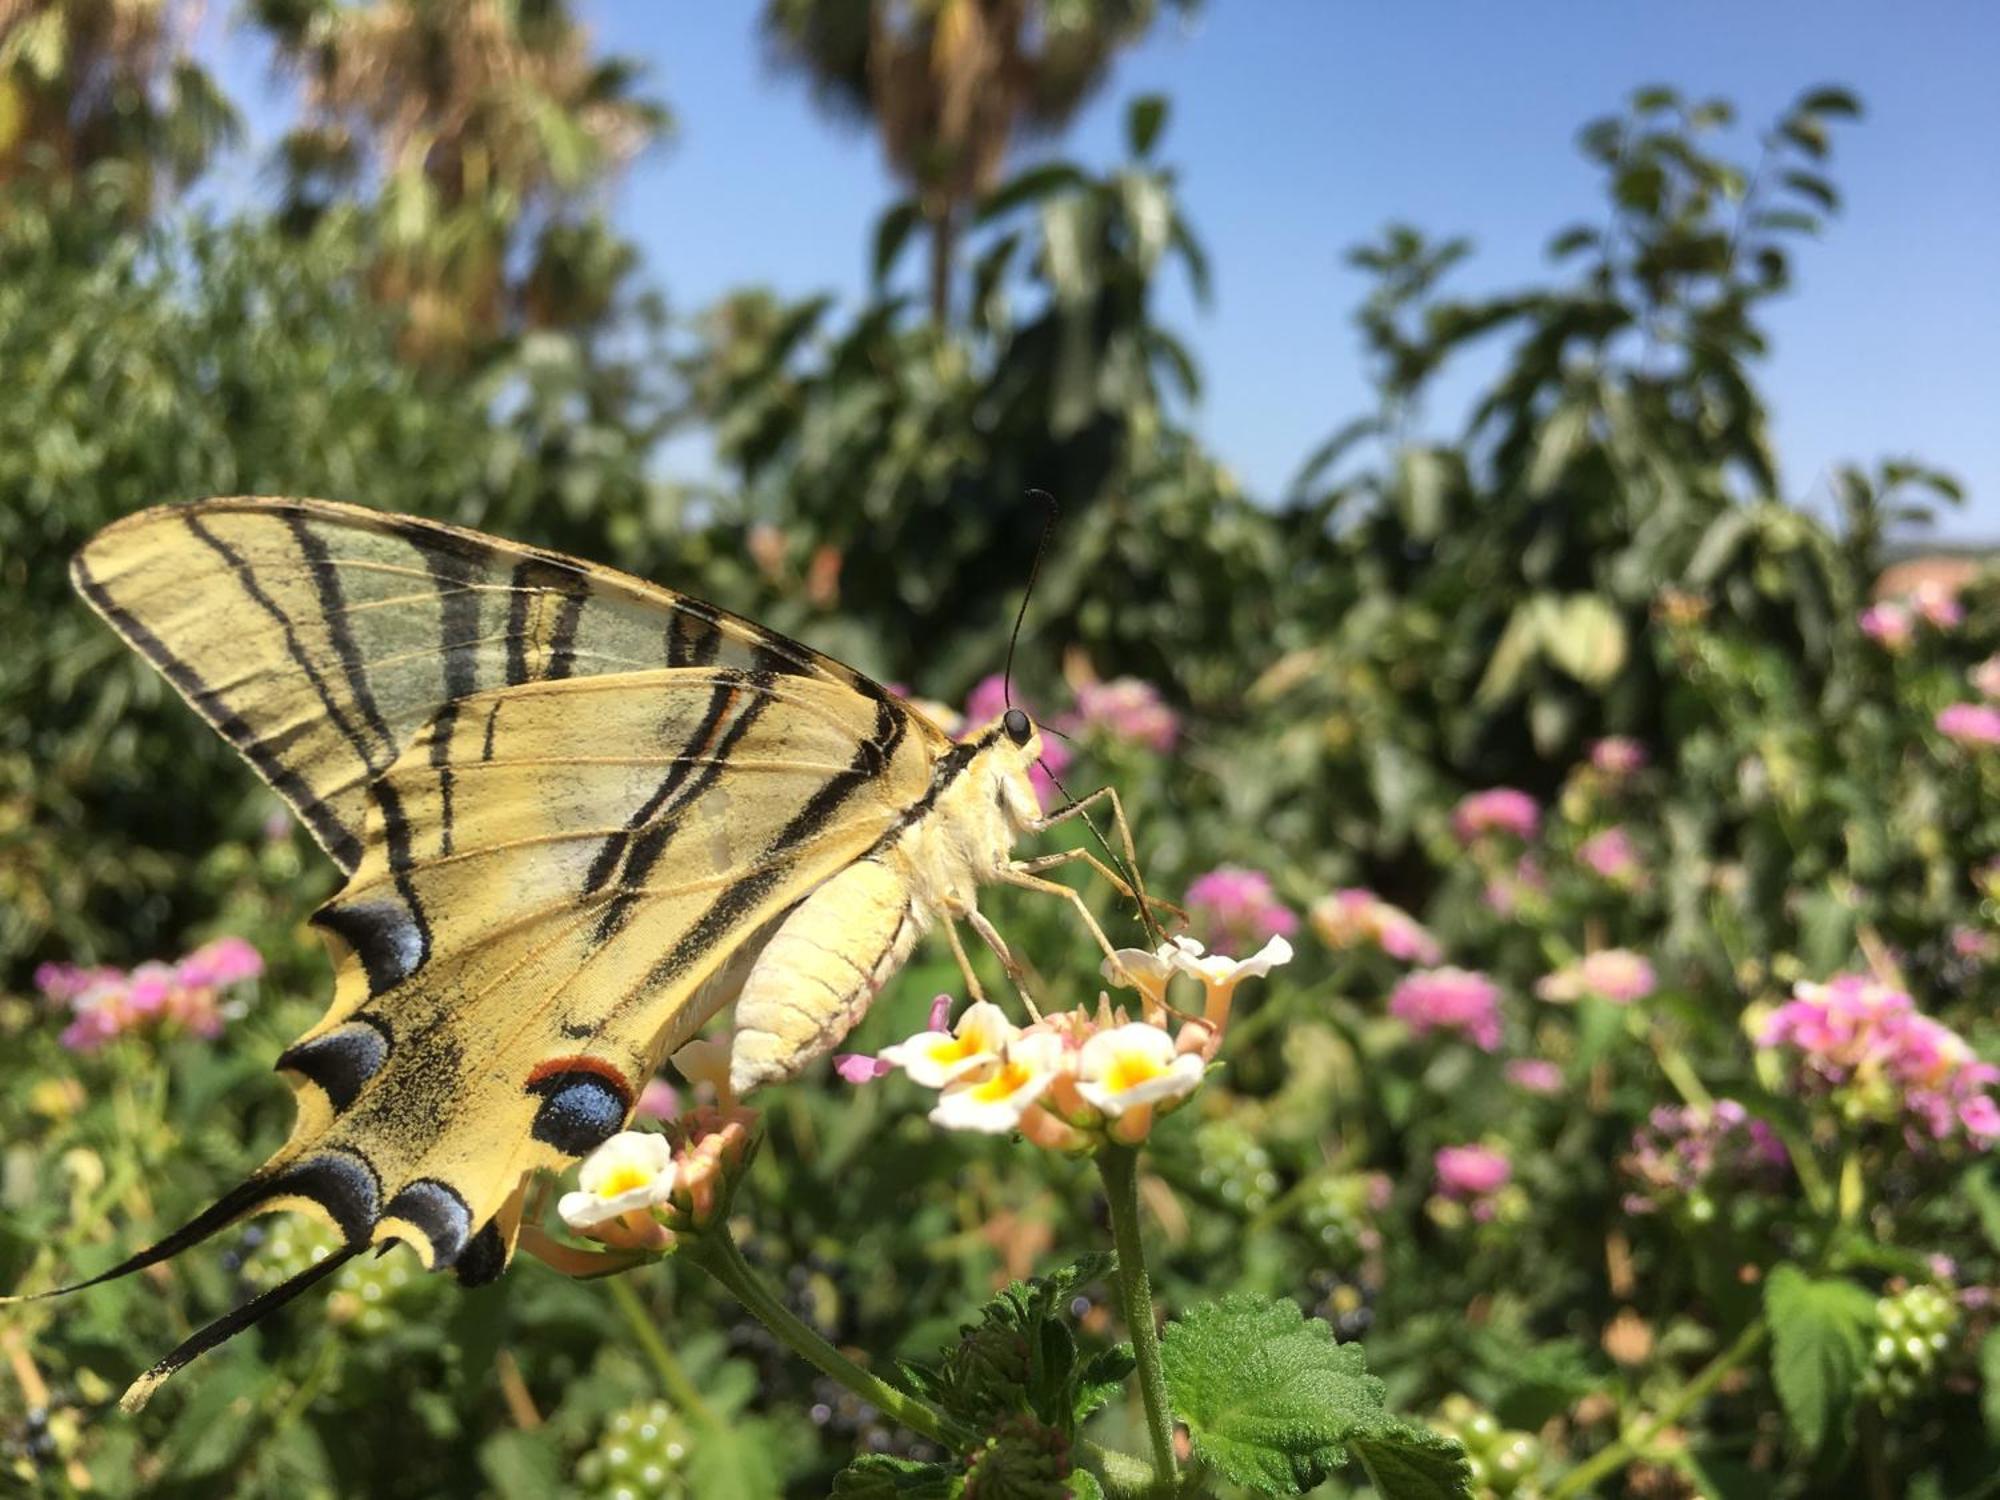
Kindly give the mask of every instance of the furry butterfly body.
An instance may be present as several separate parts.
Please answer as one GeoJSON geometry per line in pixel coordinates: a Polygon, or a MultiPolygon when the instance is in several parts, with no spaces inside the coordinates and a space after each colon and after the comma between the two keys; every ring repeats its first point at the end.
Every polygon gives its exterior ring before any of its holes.
{"type": "Polygon", "coordinates": [[[232,499],[147,511],[105,529],[78,554],[72,569],[79,592],[285,798],[348,878],[314,919],[335,960],[335,994],[326,1015],[277,1059],[298,1096],[294,1131],[272,1159],[192,1221],[93,1281],[154,1265],[251,1212],[297,1209],[331,1224],[345,1248],[205,1329],[132,1386],[136,1406],[171,1372],[366,1248],[395,1240],[471,1285],[497,1277],[511,1258],[530,1176],[571,1163],[622,1127],[659,1060],[733,1000],[732,1081],[739,1090],[790,1075],[834,1046],[929,925],[966,919],[1003,950],[972,904],[979,884],[1001,878],[1045,887],[1008,852],[1019,834],[1046,825],[1028,777],[1040,735],[1017,709],[959,743],[863,674],[713,606],[594,565],[435,523],[316,501],[232,499]]]}

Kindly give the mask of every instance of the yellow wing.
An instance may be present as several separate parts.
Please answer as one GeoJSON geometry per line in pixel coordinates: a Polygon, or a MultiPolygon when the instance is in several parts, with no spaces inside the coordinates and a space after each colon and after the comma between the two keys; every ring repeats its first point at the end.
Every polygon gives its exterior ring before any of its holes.
{"type": "MultiPolygon", "coordinates": [[[[884,691],[853,669],[723,610],[603,567],[437,523],[323,501],[242,498],[150,509],[105,528],[72,561],[76,588],[291,805],[344,872],[360,862],[368,786],[438,714],[473,693],[529,682],[683,666],[727,666],[820,678],[879,700],[884,691]]],[[[455,808],[447,780],[440,813],[448,840],[455,808]]]]}
{"type": "Polygon", "coordinates": [[[305,816],[350,877],[316,918],[336,959],[336,990],[329,1013],[279,1059],[299,1097],[292,1138],[260,1170],[190,1223],[95,1281],[156,1264],[247,1213],[290,1207],[331,1222],[347,1248],[198,1333],[127,1393],[135,1405],[170,1373],[371,1244],[402,1238],[430,1265],[477,1284],[499,1274],[511,1254],[526,1174],[575,1159],[623,1126],[657,1062],[726,1001],[745,964],[788,908],[919,816],[949,740],[868,678],[744,620],[611,572],[453,529],[312,502],[225,501],[141,515],[103,532],[76,560],[78,587],[305,816]]]}

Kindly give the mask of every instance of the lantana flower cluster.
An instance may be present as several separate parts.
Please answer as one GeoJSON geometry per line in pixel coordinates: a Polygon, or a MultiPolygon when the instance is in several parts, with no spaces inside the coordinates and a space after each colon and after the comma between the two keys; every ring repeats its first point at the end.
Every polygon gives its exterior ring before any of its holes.
{"type": "Polygon", "coordinates": [[[1802,982],[1795,987],[1794,998],[1769,1018],[1758,1036],[1759,1045],[1796,1054],[1798,1082],[1805,1091],[1832,1099],[1848,1120],[1901,1124],[1911,1144],[1957,1140],[1983,1151],[2000,1139],[2000,1109],[1986,1090],[2000,1078],[2000,1068],[1979,1059],[1965,1040],[1945,1024],[1920,1013],[1909,995],[1865,975],[1843,974],[1825,983],[1802,982]]]}
{"type": "Polygon", "coordinates": [[[1457,1032],[1485,1052],[1497,1051],[1501,1038],[1498,985],[1485,974],[1452,966],[1415,971],[1402,979],[1391,992],[1389,1014],[1404,1022],[1414,1035],[1422,1036],[1434,1031],[1457,1032]]]}
{"type": "Polygon", "coordinates": [[[1336,890],[1313,905],[1308,915],[1314,929],[1326,946],[1339,952],[1370,946],[1399,961],[1435,966],[1442,958],[1442,948],[1434,936],[1410,913],[1384,900],[1368,889],[1349,888],[1336,890]]]}
{"type": "Polygon", "coordinates": [[[1950,631],[1964,622],[1964,608],[1954,591],[1935,580],[1922,581],[1906,596],[1878,601],[1862,611],[1857,620],[1862,633],[1889,652],[1898,653],[1908,650],[1915,640],[1919,623],[1940,631],[1950,631]]]}
{"type": "Polygon", "coordinates": [[[179,1029],[210,1040],[220,1035],[226,1016],[224,993],[263,974],[262,955],[244,939],[232,936],[214,940],[172,963],[146,962],[131,970],[52,963],[41,965],[34,974],[37,988],[47,1000],[68,1006],[72,1018],[59,1037],[64,1046],[79,1052],[92,1052],[117,1036],[143,1028],[179,1029]]]}
{"type": "Polygon", "coordinates": [[[1035,1145],[1061,1150],[1086,1150],[1105,1139],[1131,1145],[1146,1138],[1156,1117],[1171,1112],[1198,1088],[1226,1033],[1235,991],[1245,979],[1263,976],[1293,956],[1289,943],[1279,935],[1246,961],[1208,953],[1193,939],[1177,937],[1153,951],[1122,949],[1102,967],[1107,981],[1139,991],[1138,1015],[1101,994],[1096,1009],[1051,1013],[1022,1028],[991,1002],[974,1002],[952,1024],[950,996],[938,996],[926,1029],[870,1058],[838,1059],[841,1075],[857,1082],[886,1069],[899,1069],[916,1083],[939,1092],[929,1118],[945,1128],[1003,1135],[1017,1130],[1035,1145]],[[1179,1013],[1168,998],[1175,977],[1194,978],[1203,989],[1200,1013],[1179,1013]]]}
{"type": "Polygon", "coordinates": [[[1464,1144],[1438,1148],[1433,1157],[1435,1191],[1426,1208],[1432,1218],[1447,1228],[1458,1227],[1467,1218],[1482,1224],[1516,1216],[1525,1206],[1524,1195],[1513,1183],[1513,1168],[1507,1153],[1499,1147],[1483,1144],[1464,1144]]]}
{"type": "Polygon", "coordinates": [[[1626,1213],[1645,1216],[1683,1203],[1698,1221],[1713,1217],[1718,1187],[1766,1185],[1788,1169],[1788,1156],[1781,1142],[1766,1123],[1753,1117],[1735,1100],[1723,1099],[1710,1106],[1661,1106],[1652,1112],[1647,1123],[1634,1133],[1631,1148],[1620,1164],[1634,1186],[1623,1198],[1626,1213]]]}
{"type": "Polygon", "coordinates": [[[1274,937],[1290,938],[1298,932],[1299,916],[1278,898],[1268,874],[1237,866],[1223,866],[1197,877],[1188,887],[1186,901],[1190,917],[1210,942],[1242,949],[1251,948],[1274,937]]]}
{"type": "Polygon", "coordinates": [[[1623,1006],[1652,996],[1657,986],[1656,974],[1650,962],[1641,955],[1625,948],[1599,949],[1541,979],[1536,986],[1537,997],[1552,1003],[1574,1003],[1593,996],[1623,1006]]]}
{"type": "Polygon", "coordinates": [[[715,1101],[677,1112],[662,1131],[622,1131],[598,1146],[579,1166],[577,1188],[558,1199],[557,1214],[570,1230],[616,1249],[660,1253],[673,1249],[678,1235],[710,1226],[723,1217],[757,1141],[757,1113],[739,1104],[728,1091],[728,1047],[715,1041],[696,1041],[680,1049],[671,1060],[691,1083],[708,1085],[715,1101]]]}

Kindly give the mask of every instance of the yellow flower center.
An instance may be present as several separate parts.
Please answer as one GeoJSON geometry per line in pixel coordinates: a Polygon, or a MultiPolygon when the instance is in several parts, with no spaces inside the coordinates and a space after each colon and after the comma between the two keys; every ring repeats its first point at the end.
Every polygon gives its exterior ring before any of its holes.
{"type": "Polygon", "coordinates": [[[995,1103],[1003,1101],[1030,1083],[1034,1075],[1030,1069],[1018,1063],[1010,1061],[1002,1064],[992,1076],[976,1084],[970,1092],[979,1103],[995,1103]]]}
{"type": "Polygon", "coordinates": [[[598,1188],[598,1196],[609,1199],[629,1191],[645,1187],[652,1181],[653,1175],[649,1169],[636,1163],[624,1163],[611,1168],[598,1188]]]}
{"type": "Polygon", "coordinates": [[[1151,1057],[1142,1053],[1132,1052],[1117,1055],[1104,1075],[1103,1084],[1107,1091],[1113,1094],[1121,1094],[1136,1088],[1160,1076],[1166,1071],[1151,1057]]]}
{"type": "Polygon", "coordinates": [[[962,1061],[975,1055],[981,1050],[975,1035],[968,1035],[963,1037],[954,1037],[933,1046],[928,1053],[929,1059],[936,1064],[946,1065],[962,1061]]]}

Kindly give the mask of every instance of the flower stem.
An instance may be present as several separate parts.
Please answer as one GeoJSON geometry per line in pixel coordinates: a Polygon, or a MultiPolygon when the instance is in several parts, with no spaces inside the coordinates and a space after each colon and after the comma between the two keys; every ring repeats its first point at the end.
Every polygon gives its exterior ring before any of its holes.
{"type": "Polygon", "coordinates": [[[611,1295],[633,1336],[652,1367],[666,1395],[694,1421],[702,1425],[713,1424],[714,1415],[686,1370],[658,1330],[652,1316],[633,1287],[621,1275],[608,1278],[611,1295]]]}
{"type": "Polygon", "coordinates": [[[1561,1478],[1548,1492],[1550,1500],[1564,1500],[1570,1496],[1586,1493],[1600,1480],[1618,1472],[1640,1457],[1658,1434],[1674,1424],[1707,1397],[1731,1373],[1760,1348],[1768,1332],[1764,1318],[1758,1317],[1745,1327],[1734,1342],[1678,1390],[1653,1415],[1561,1478]]]}
{"type": "Polygon", "coordinates": [[[1140,1232],[1137,1186],[1137,1150],[1113,1144],[1098,1153],[1097,1162],[1105,1185],[1117,1257],[1117,1277],[1124,1317],[1133,1347],[1151,1443],[1157,1491],[1169,1495],[1176,1483],[1177,1465],[1173,1443],[1173,1423],[1140,1232]]]}
{"type": "Polygon", "coordinates": [[[877,1407],[892,1420],[955,1452],[967,1451],[975,1440],[950,1418],[927,1403],[895,1387],[853,1362],[782,1304],[744,1260],[726,1226],[683,1238],[680,1255],[700,1267],[796,1354],[848,1390],[877,1407]]]}

